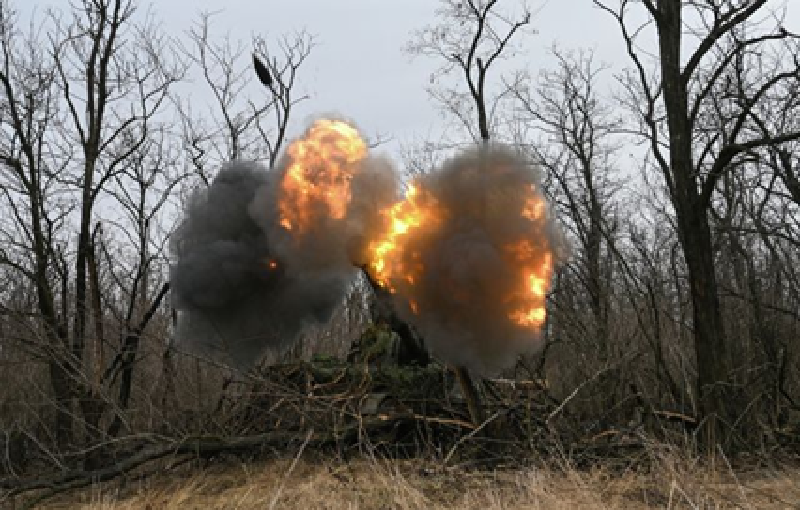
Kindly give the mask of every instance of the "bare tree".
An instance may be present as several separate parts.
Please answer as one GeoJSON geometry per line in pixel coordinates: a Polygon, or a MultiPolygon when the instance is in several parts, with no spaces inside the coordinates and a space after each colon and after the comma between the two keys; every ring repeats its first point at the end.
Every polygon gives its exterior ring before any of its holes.
{"type": "Polygon", "coordinates": [[[296,96],[298,73],[315,45],[314,38],[304,30],[281,38],[273,45],[261,36],[253,38],[253,61],[249,57],[250,53],[241,41],[232,40],[228,34],[219,42],[212,41],[212,16],[204,13],[188,34],[191,46],[183,51],[194,64],[213,99],[206,113],[193,110],[190,100],[177,100],[183,122],[186,147],[192,155],[193,170],[204,180],[208,179],[208,164],[217,165],[222,162],[240,158],[265,159],[272,167],[280,154],[293,109],[299,102],[309,98],[305,95],[296,96]],[[262,75],[261,82],[266,89],[266,98],[261,97],[263,90],[253,97],[247,93],[254,76],[252,68],[255,61],[259,62],[262,75]]]}
{"type": "MultiPolygon", "coordinates": [[[[556,214],[571,234],[574,251],[572,259],[560,269],[559,290],[551,295],[552,307],[558,310],[550,327],[558,332],[558,337],[569,341],[580,352],[590,356],[584,379],[597,371],[606,371],[629,349],[611,339],[611,311],[614,293],[615,244],[620,222],[617,211],[621,174],[618,170],[617,154],[621,145],[622,120],[610,107],[611,97],[604,97],[599,89],[608,66],[597,64],[591,51],[568,51],[553,47],[556,64],[555,69],[541,71],[536,83],[527,73],[519,73],[507,85],[517,101],[512,126],[516,143],[527,150],[535,161],[545,170],[547,189],[556,214]]],[[[616,387],[623,386],[623,382],[610,377],[598,378],[596,410],[604,414],[614,406],[616,387]]]]}
{"type": "Polygon", "coordinates": [[[609,283],[609,257],[611,250],[605,248],[606,243],[612,242],[617,221],[614,209],[613,194],[618,187],[613,171],[615,154],[620,144],[615,137],[621,128],[620,122],[597,89],[599,74],[606,68],[595,64],[592,53],[577,52],[573,53],[554,49],[557,65],[555,70],[542,72],[538,87],[532,91],[525,76],[520,76],[509,86],[518,100],[521,115],[517,122],[524,124],[525,134],[519,137],[519,144],[530,148],[536,160],[544,166],[550,179],[556,182],[557,203],[562,206],[563,217],[569,217],[569,226],[578,244],[579,281],[583,282],[593,320],[591,337],[595,339],[603,360],[609,357],[608,345],[609,283]],[[527,140],[528,130],[541,134],[540,143],[532,143],[527,140]]]}
{"type": "MultiPolygon", "coordinates": [[[[188,175],[177,173],[182,157],[175,139],[168,133],[169,125],[153,126],[148,140],[124,164],[122,173],[116,176],[108,191],[115,201],[121,214],[117,217],[106,217],[103,223],[110,239],[112,233],[124,239],[124,248],[117,248],[116,253],[111,253],[111,242],[99,234],[93,242],[96,256],[102,260],[89,265],[96,271],[101,262],[114,291],[107,293],[115,297],[116,305],[106,304],[105,308],[115,315],[115,322],[120,325],[120,341],[110,362],[104,368],[102,383],[110,389],[119,380],[116,402],[117,411],[108,431],[111,436],[117,436],[123,424],[122,413],[128,409],[131,398],[133,377],[143,333],[166,297],[169,285],[166,280],[167,254],[167,240],[171,229],[165,218],[165,210],[173,208],[174,191],[188,175]]],[[[165,335],[157,344],[166,351],[171,347],[169,337],[165,335]]],[[[161,327],[158,331],[165,332],[167,328],[161,327]]]]}
{"type": "MultiPolygon", "coordinates": [[[[735,171],[726,173],[720,178],[717,196],[711,206],[712,224],[719,234],[718,244],[724,247],[720,252],[723,296],[729,303],[726,322],[740,325],[731,329],[736,382],[762,395],[760,412],[751,414],[764,418],[774,429],[785,417],[785,403],[798,407],[785,389],[792,371],[787,369],[796,353],[796,347],[787,342],[782,333],[792,316],[779,310],[792,309],[798,292],[794,267],[800,238],[800,205],[793,154],[798,146],[798,140],[784,140],[747,151],[736,163],[735,171]]],[[[782,44],[740,52],[728,68],[720,96],[746,103],[753,91],[754,75],[778,73],[788,61],[795,61],[800,47],[798,41],[785,40],[782,44]]],[[[788,133],[800,131],[796,116],[800,94],[799,81],[785,80],[772,91],[765,93],[754,107],[747,128],[755,136],[771,137],[772,133],[788,133]]],[[[725,106],[725,101],[715,101],[707,112],[722,137],[737,120],[725,106]]],[[[731,34],[726,43],[728,47],[747,39],[747,26],[731,34]]]]}
{"type": "Polygon", "coordinates": [[[49,355],[48,366],[56,404],[55,434],[58,444],[67,444],[71,439],[69,375],[64,364],[68,347],[67,318],[57,302],[59,287],[53,283],[54,274],[63,270],[61,244],[54,230],[63,225],[63,219],[70,211],[70,206],[53,200],[63,166],[52,163],[48,156],[54,143],[47,135],[57,126],[60,112],[53,62],[35,35],[19,33],[15,14],[5,2],[0,5],[0,42],[2,53],[0,80],[3,90],[2,142],[0,146],[0,157],[3,163],[3,208],[12,220],[3,224],[3,243],[0,252],[0,261],[15,277],[29,280],[36,296],[36,308],[42,322],[43,350],[49,355]],[[45,203],[54,204],[49,209],[45,203]]]}
{"type": "Polygon", "coordinates": [[[693,312],[694,343],[697,366],[698,415],[705,424],[707,445],[725,441],[724,425],[733,426],[741,411],[731,380],[731,357],[723,326],[714,261],[714,242],[709,220],[709,208],[721,177],[736,167],[739,160],[756,148],[800,138],[800,131],[757,133],[751,129],[758,104],[785,85],[798,80],[797,61],[784,61],[780,67],[751,74],[745,97],[727,97],[719,91],[725,88],[726,71],[740,54],[794,41],[796,37],[782,28],[779,22],[768,26],[755,24],[756,16],[766,12],[767,0],[704,2],[684,2],[680,0],[642,1],[621,0],[614,8],[609,2],[593,1],[617,21],[633,67],[623,78],[623,85],[629,94],[629,106],[638,116],[641,135],[648,140],[650,149],[665,180],[676,216],[678,231],[687,267],[693,312]],[[705,115],[711,101],[723,101],[733,122],[725,125],[725,132],[708,130],[705,115]],[[640,47],[640,38],[653,26],[657,36],[657,60],[650,63],[647,50],[640,47]],[[642,25],[632,25],[635,10],[642,10],[648,20],[642,25]]]}
{"type": "Polygon", "coordinates": [[[6,207],[16,212],[5,225],[8,233],[23,232],[15,258],[6,252],[3,263],[36,284],[38,307],[46,340],[45,357],[50,368],[50,382],[56,403],[56,439],[63,446],[73,441],[74,401],[79,402],[85,430],[91,437],[99,433],[99,421],[104,406],[98,377],[91,377],[88,361],[91,352],[99,352],[104,336],[97,261],[98,219],[115,203],[108,187],[125,173],[134,155],[148,144],[166,100],[169,88],[182,78],[183,66],[169,53],[171,44],[150,20],[134,22],[135,6],[123,0],[82,2],[75,7],[71,20],[54,13],[44,20],[48,39],[43,41],[38,30],[22,35],[7,16],[3,20],[4,71],[0,79],[4,86],[4,108],[12,112],[1,150],[7,170],[5,188],[15,192],[6,194],[6,207]],[[95,335],[90,332],[89,321],[94,313],[95,335]],[[25,251],[34,257],[28,261],[25,251]]]}
{"type": "Polygon", "coordinates": [[[304,95],[295,98],[297,74],[301,66],[309,55],[315,44],[314,39],[310,34],[304,31],[299,31],[290,36],[283,36],[277,43],[277,51],[271,51],[268,42],[262,37],[256,38],[254,42],[256,50],[254,54],[254,60],[260,55],[264,66],[272,79],[267,83],[262,82],[270,92],[271,100],[269,104],[273,114],[274,125],[271,129],[265,125],[262,118],[257,119],[256,124],[262,140],[266,144],[270,167],[274,166],[285,140],[289,120],[294,106],[308,97],[304,95]]]}
{"type": "Polygon", "coordinates": [[[450,114],[457,118],[475,142],[487,143],[492,136],[498,106],[509,91],[501,89],[500,93],[491,95],[487,89],[490,72],[501,60],[510,58],[517,51],[515,40],[530,23],[531,15],[530,9],[523,3],[516,14],[508,14],[498,9],[499,0],[441,0],[437,11],[438,23],[428,26],[417,32],[406,48],[413,55],[436,57],[442,64],[431,78],[430,94],[450,114]],[[439,82],[455,72],[460,73],[468,92],[461,92],[458,88],[443,86],[439,82]]]}

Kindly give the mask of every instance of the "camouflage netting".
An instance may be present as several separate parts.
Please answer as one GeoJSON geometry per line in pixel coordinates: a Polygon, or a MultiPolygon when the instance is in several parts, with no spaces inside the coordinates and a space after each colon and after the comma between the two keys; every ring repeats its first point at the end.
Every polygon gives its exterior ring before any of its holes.
{"type": "MultiPolygon", "coordinates": [[[[359,448],[365,445],[379,446],[395,455],[417,455],[427,451],[442,451],[475,429],[458,381],[452,371],[437,363],[397,365],[395,355],[399,349],[399,337],[386,327],[370,327],[355,345],[348,361],[319,357],[307,362],[297,362],[261,368],[253,378],[231,383],[219,409],[221,415],[229,417],[223,425],[229,433],[256,434],[271,430],[296,431],[299,438],[309,430],[333,433],[341,450],[359,448]]],[[[520,438],[530,438],[532,433],[545,433],[544,419],[554,407],[547,399],[541,385],[534,381],[482,381],[480,388],[482,404],[490,421],[484,429],[492,435],[492,453],[498,453],[498,444],[517,444],[520,438]]]]}

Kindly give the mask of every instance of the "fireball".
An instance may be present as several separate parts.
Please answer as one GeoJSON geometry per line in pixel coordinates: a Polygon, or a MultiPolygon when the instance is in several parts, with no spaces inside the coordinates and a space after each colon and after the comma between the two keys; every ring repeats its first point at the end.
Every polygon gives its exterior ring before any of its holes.
{"type": "MultiPolygon", "coordinates": [[[[397,293],[399,287],[413,287],[421,276],[424,269],[421,252],[413,246],[412,241],[427,231],[435,230],[441,221],[442,214],[435,198],[417,184],[410,184],[405,200],[398,202],[382,213],[386,230],[378,240],[370,244],[371,262],[370,266],[378,283],[392,293],[397,293]]],[[[412,310],[417,313],[417,305],[413,299],[408,299],[412,310]]]]}
{"type": "Polygon", "coordinates": [[[420,333],[431,353],[443,361],[486,376],[513,366],[521,355],[534,353],[544,345],[541,332],[546,320],[546,299],[554,269],[566,254],[553,216],[549,215],[539,182],[537,169],[512,149],[493,146],[463,151],[437,168],[413,181],[404,199],[381,209],[378,232],[368,245],[369,271],[374,280],[392,294],[399,315],[420,333]]]}
{"type": "MultiPolygon", "coordinates": [[[[484,189],[477,186],[479,195],[454,199],[450,190],[459,186],[458,179],[471,180],[475,177],[467,171],[442,179],[436,176],[419,179],[409,186],[406,198],[382,212],[385,227],[379,238],[370,244],[371,263],[370,270],[379,284],[394,294],[417,316],[430,301],[426,296],[445,288],[452,297],[451,303],[443,306],[452,314],[454,303],[464,304],[463,316],[457,319],[465,324],[472,323],[476,308],[481,309],[481,313],[495,316],[481,318],[481,323],[492,322],[497,329],[539,331],[546,319],[545,301],[554,267],[553,253],[546,231],[546,202],[532,183],[503,181],[507,176],[503,169],[503,175],[495,181],[487,178],[484,189]],[[478,262],[472,267],[471,276],[454,284],[448,276],[426,274],[428,260],[441,260],[430,252],[438,250],[464,235],[464,232],[483,232],[480,242],[491,247],[498,255],[486,263],[478,262]],[[476,288],[489,289],[497,295],[487,296],[469,295],[476,288]],[[438,289],[423,289],[423,280],[437,282],[438,289]],[[517,225],[511,229],[495,228],[499,225],[517,225]],[[483,282],[493,280],[488,286],[483,282]],[[437,196],[437,192],[448,197],[437,196]]],[[[426,310],[435,315],[442,315],[438,310],[426,310]]],[[[441,302],[432,305],[442,306],[441,302]]]]}
{"type": "Polygon", "coordinates": [[[520,279],[521,283],[513,300],[522,303],[520,307],[515,309],[508,314],[509,319],[521,326],[541,327],[546,319],[545,300],[553,268],[551,253],[545,252],[540,261],[536,261],[534,257],[529,257],[527,263],[523,262],[521,271],[525,276],[520,279]]]}
{"type": "Polygon", "coordinates": [[[341,219],[345,217],[350,199],[350,182],[357,171],[360,163],[367,156],[367,146],[357,130],[346,122],[336,120],[320,119],[315,122],[304,137],[295,141],[286,148],[288,163],[280,184],[280,195],[278,206],[280,218],[279,223],[286,230],[294,234],[307,233],[322,217],[341,219]]]}
{"type": "Polygon", "coordinates": [[[516,274],[517,287],[509,292],[507,302],[513,303],[512,308],[507,317],[519,326],[540,329],[546,320],[546,295],[549,288],[553,271],[553,248],[547,235],[545,235],[547,218],[545,214],[546,204],[543,196],[536,192],[535,186],[531,185],[522,190],[522,209],[519,214],[529,224],[524,231],[521,239],[509,242],[502,247],[508,258],[508,264],[516,274]]]}

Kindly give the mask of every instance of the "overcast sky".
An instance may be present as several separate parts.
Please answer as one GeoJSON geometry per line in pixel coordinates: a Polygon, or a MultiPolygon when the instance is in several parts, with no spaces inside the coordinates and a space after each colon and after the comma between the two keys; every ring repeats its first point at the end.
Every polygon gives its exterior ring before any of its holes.
{"type": "MultiPolygon", "coordinates": [[[[204,10],[221,12],[215,17],[216,29],[221,33],[229,29],[243,37],[253,34],[262,34],[268,37],[303,28],[316,35],[318,44],[303,71],[301,87],[312,96],[303,106],[300,116],[311,116],[321,113],[336,112],[353,119],[369,134],[379,133],[394,138],[387,148],[394,151],[399,144],[431,136],[438,136],[443,123],[440,113],[424,90],[438,62],[424,57],[413,58],[403,50],[415,30],[435,21],[436,0],[297,0],[293,1],[203,0],[194,2],[176,1],[157,5],[156,9],[184,25],[190,22],[188,13],[204,10]]],[[[553,65],[547,57],[548,50],[555,42],[564,47],[590,47],[596,49],[600,59],[623,61],[620,57],[622,48],[613,22],[592,6],[590,0],[551,0],[530,3],[536,13],[531,26],[539,33],[524,35],[526,53],[518,56],[510,66],[527,67],[535,71],[544,65],[553,65]]],[[[518,0],[502,0],[499,5],[518,6],[518,0]]],[[[298,129],[307,119],[299,118],[298,129]]]]}
{"type": "MultiPolygon", "coordinates": [[[[353,119],[369,134],[381,133],[394,139],[386,148],[393,152],[403,143],[438,135],[443,125],[441,116],[425,91],[436,61],[422,57],[413,58],[403,51],[413,32],[434,21],[435,0],[172,0],[152,3],[140,2],[141,9],[150,7],[173,36],[187,30],[203,11],[215,12],[212,37],[227,33],[248,43],[252,35],[262,35],[268,40],[293,31],[304,29],[315,35],[317,44],[301,71],[298,91],[312,96],[298,109],[293,129],[293,136],[315,115],[337,113],[353,119]]],[[[591,0],[530,0],[535,14],[531,24],[538,33],[524,36],[525,53],[508,66],[530,69],[534,73],[554,65],[547,52],[555,43],[564,48],[590,48],[595,50],[597,59],[612,66],[612,72],[628,64],[614,20],[593,6],[591,0]]],[[[17,7],[24,13],[34,4],[38,10],[50,6],[68,10],[68,0],[46,0],[28,3],[17,0],[17,7]]],[[[789,0],[790,8],[787,28],[800,33],[800,0],[789,0]]],[[[499,5],[519,5],[518,0],[502,0],[499,5]]]]}

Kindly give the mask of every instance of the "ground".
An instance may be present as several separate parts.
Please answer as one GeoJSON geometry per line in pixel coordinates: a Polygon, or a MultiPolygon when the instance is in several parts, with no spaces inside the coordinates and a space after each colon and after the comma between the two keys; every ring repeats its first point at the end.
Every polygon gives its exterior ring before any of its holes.
{"type": "Polygon", "coordinates": [[[203,468],[184,466],[165,473],[122,483],[117,481],[59,497],[43,507],[51,510],[73,508],[89,510],[156,509],[446,509],[566,509],[709,508],[800,509],[800,468],[776,467],[732,470],[725,459],[717,459],[715,467],[667,454],[659,456],[653,468],[605,468],[575,469],[566,461],[548,461],[548,466],[480,471],[463,467],[444,467],[432,461],[363,459],[347,462],[322,460],[305,456],[294,459],[247,462],[226,461],[203,468]]]}

